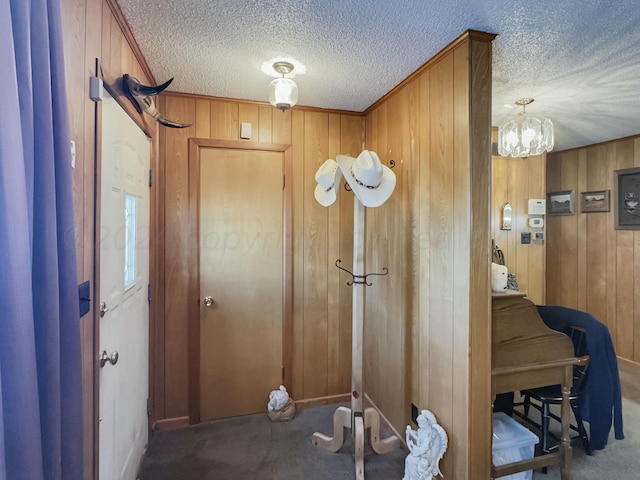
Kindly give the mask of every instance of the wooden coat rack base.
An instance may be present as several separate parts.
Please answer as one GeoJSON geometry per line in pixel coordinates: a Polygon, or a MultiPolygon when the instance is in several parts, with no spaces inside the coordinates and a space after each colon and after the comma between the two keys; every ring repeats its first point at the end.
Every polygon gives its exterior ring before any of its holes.
{"type": "Polygon", "coordinates": [[[365,433],[366,429],[370,429],[370,444],[376,454],[385,454],[399,447],[400,441],[396,435],[380,440],[380,417],[378,411],[372,408],[365,409],[364,416],[354,414],[352,420],[352,412],[350,408],[341,406],[335,410],[333,420],[334,436],[330,437],[317,432],[312,435],[312,443],[321,448],[335,453],[341,448],[344,442],[344,427],[352,430],[354,445],[354,453],[356,472],[355,479],[364,479],[364,461],[365,433]]]}

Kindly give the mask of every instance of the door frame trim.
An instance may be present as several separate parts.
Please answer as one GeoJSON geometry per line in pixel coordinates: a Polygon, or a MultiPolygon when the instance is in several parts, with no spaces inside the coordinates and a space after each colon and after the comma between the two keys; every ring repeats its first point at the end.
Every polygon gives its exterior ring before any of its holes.
{"type": "Polygon", "coordinates": [[[188,390],[189,421],[192,425],[200,422],[200,319],[199,296],[200,287],[199,270],[199,217],[200,149],[229,149],[279,152],[283,154],[285,181],[283,187],[283,308],[282,341],[282,364],[284,368],[283,383],[290,392],[292,385],[293,293],[293,279],[292,256],[293,247],[292,234],[292,155],[292,145],[245,141],[222,140],[199,138],[189,138],[188,142],[189,190],[188,188],[189,221],[188,302],[188,390]]]}

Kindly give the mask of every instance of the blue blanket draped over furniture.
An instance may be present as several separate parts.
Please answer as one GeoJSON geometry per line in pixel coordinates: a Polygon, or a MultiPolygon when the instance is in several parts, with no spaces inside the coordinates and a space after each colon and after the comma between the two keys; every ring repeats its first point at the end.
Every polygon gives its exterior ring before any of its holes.
{"type": "Polygon", "coordinates": [[[568,325],[578,326],[585,330],[587,342],[587,347],[590,357],[588,378],[583,395],[581,412],[584,419],[590,423],[590,441],[592,449],[604,449],[607,443],[612,423],[614,427],[615,439],[624,439],[620,382],[616,354],[608,328],[589,313],[561,306],[537,306],[539,314],[547,326],[555,330],[561,331],[568,325]]]}

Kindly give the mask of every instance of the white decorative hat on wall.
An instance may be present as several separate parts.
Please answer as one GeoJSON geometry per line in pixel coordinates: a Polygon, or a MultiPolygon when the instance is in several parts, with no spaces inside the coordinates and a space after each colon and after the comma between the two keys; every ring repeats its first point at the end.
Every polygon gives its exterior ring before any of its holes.
{"type": "Polygon", "coordinates": [[[347,182],[355,194],[365,207],[377,207],[383,204],[391,195],[395,187],[396,181],[395,174],[386,166],[381,163],[377,154],[373,151],[363,150],[357,158],[345,155],[337,155],[337,161],[347,182]]]}
{"type": "Polygon", "coordinates": [[[327,207],[331,205],[336,201],[337,195],[337,188],[339,188],[342,174],[340,169],[336,161],[332,159],[328,159],[323,163],[315,174],[315,178],[318,183],[315,189],[314,195],[317,201],[323,206],[327,207]]]}

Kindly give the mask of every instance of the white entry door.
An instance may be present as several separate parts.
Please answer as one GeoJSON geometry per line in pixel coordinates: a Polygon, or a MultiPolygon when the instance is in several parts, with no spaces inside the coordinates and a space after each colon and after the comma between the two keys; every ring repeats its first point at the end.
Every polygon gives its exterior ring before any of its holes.
{"type": "Polygon", "coordinates": [[[147,399],[148,395],[148,323],[149,317],[148,294],[149,268],[149,188],[150,140],[117,103],[112,97],[105,93],[102,109],[102,151],[100,214],[100,265],[99,306],[101,312],[99,353],[106,351],[106,357],[99,374],[99,480],[134,480],[148,437],[147,399]]]}

